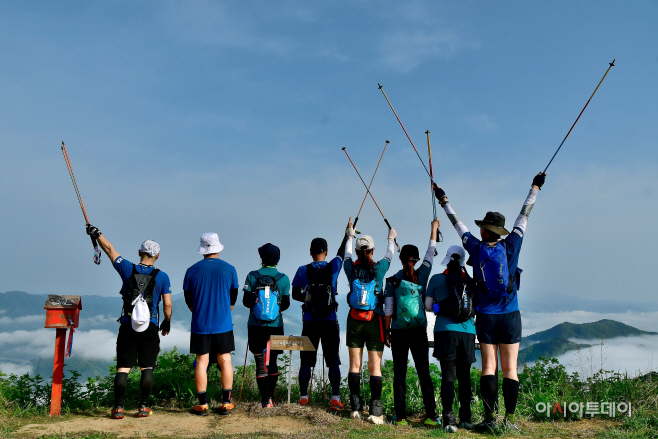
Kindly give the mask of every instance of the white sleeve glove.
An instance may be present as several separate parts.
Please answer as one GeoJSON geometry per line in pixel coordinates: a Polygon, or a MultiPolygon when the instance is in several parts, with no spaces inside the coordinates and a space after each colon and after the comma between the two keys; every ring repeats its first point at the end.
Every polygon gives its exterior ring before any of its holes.
{"type": "Polygon", "coordinates": [[[390,228],[388,232],[388,239],[395,239],[397,235],[397,233],[394,228],[390,228]]]}

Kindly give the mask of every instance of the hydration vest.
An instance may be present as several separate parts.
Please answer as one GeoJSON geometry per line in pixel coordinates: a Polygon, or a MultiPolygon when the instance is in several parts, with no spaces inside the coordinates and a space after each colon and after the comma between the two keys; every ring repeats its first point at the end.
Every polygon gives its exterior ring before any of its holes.
{"type": "Polygon", "coordinates": [[[420,327],[428,325],[425,313],[423,289],[421,285],[392,276],[386,280],[395,288],[395,296],[393,319],[400,329],[407,329],[420,327]]]}
{"type": "Polygon", "coordinates": [[[281,295],[278,289],[278,281],[283,278],[284,274],[280,272],[274,276],[262,275],[256,271],[251,273],[256,279],[256,286],[253,292],[256,298],[256,302],[251,311],[258,320],[263,323],[270,323],[275,321],[278,317],[280,313],[281,295]]]}
{"type": "MultiPolygon", "coordinates": [[[[156,278],[160,270],[155,268],[148,274],[143,274],[138,271],[133,263],[133,269],[130,277],[128,280],[127,291],[122,290],[121,292],[123,299],[123,305],[122,316],[126,316],[131,317],[134,305],[141,295],[147,304],[150,311],[153,306],[153,301],[156,283],[156,278]]],[[[151,318],[159,316],[159,306],[156,309],[151,311],[151,318]]]]}
{"type": "Polygon", "coordinates": [[[439,302],[439,314],[450,318],[458,323],[462,323],[471,319],[475,314],[475,307],[473,301],[473,289],[474,284],[472,279],[465,272],[463,276],[449,272],[444,274],[446,277],[446,286],[448,293],[447,298],[439,302]]]}
{"type": "Polygon", "coordinates": [[[363,268],[358,263],[354,263],[354,270],[355,278],[351,285],[351,291],[348,298],[348,303],[351,308],[350,316],[358,320],[371,321],[377,304],[377,297],[380,292],[377,286],[376,277],[376,271],[369,267],[363,268]]]}
{"type": "Polygon", "coordinates": [[[493,298],[501,298],[506,296],[513,291],[515,273],[510,273],[507,260],[506,245],[504,241],[499,241],[494,246],[490,246],[485,243],[478,244],[477,264],[474,264],[474,270],[479,271],[479,276],[477,276],[477,280],[480,291],[493,298]]]}
{"type": "Polygon", "coordinates": [[[309,311],[314,318],[327,318],[332,312],[336,310],[337,305],[332,284],[333,276],[331,264],[327,263],[324,268],[317,268],[311,264],[306,265],[306,270],[308,283],[304,305],[304,312],[309,311]]]}

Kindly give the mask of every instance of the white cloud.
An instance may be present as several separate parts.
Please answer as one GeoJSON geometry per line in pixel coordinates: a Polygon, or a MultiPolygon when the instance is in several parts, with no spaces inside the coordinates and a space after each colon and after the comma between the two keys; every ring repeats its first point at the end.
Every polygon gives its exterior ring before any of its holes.
{"type": "Polygon", "coordinates": [[[23,363],[19,364],[10,362],[0,362],[0,370],[3,374],[8,375],[14,374],[18,376],[22,375],[26,373],[33,373],[33,366],[27,363],[23,363]]]}
{"type": "Polygon", "coordinates": [[[29,316],[13,317],[6,316],[0,317],[0,324],[20,324],[33,323],[41,321],[45,321],[45,315],[31,315],[29,316]]]}

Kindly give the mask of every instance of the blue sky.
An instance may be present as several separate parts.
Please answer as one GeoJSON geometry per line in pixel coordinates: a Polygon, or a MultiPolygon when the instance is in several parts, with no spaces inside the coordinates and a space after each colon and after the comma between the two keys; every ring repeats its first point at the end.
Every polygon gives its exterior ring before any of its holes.
{"type": "MultiPolygon", "coordinates": [[[[425,160],[425,130],[431,131],[436,180],[445,188],[457,213],[471,229],[488,209],[502,212],[513,223],[534,175],[545,166],[614,57],[618,60],[556,159],[531,215],[520,263],[525,272],[520,302],[558,295],[657,302],[653,283],[656,207],[658,115],[658,4],[649,2],[238,2],[5,2],[0,3],[0,122],[2,226],[0,230],[0,291],[110,295],[118,293],[119,279],[105,257],[100,268],[91,263],[91,248],[59,146],[65,140],[90,218],[129,260],[144,239],[156,239],[163,247],[158,265],[170,275],[174,291],[181,290],[184,271],[200,257],[195,253],[201,233],[215,231],[227,248],[220,256],[236,266],[240,278],[259,266],[257,247],[269,241],[282,247],[281,269],[292,277],[297,267],[307,263],[310,239],[324,235],[335,252],[348,217],[355,215],[365,191],[340,148],[346,147],[365,179],[370,179],[386,139],[391,142],[371,190],[399,235],[398,242],[426,246],[431,215],[427,177],[377,86],[380,81],[425,160]]],[[[386,228],[373,203],[367,202],[357,228],[375,237],[376,256],[383,257],[386,228]]],[[[440,252],[459,241],[441,212],[445,237],[440,252]]]]}

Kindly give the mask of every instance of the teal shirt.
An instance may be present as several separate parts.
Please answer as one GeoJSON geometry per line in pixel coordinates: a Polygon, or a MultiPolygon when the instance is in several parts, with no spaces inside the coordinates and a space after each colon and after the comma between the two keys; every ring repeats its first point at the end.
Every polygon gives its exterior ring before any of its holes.
{"type": "MultiPolygon", "coordinates": [[[[248,324],[250,326],[283,327],[283,320],[280,310],[278,317],[273,322],[265,323],[258,320],[250,310],[248,324]]],[[[289,296],[290,292],[290,280],[285,274],[277,283],[279,293],[283,296],[289,296]]],[[[243,290],[245,292],[250,292],[254,290],[256,286],[256,279],[251,273],[247,276],[243,290]]],[[[277,269],[273,267],[264,267],[258,270],[258,274],[275,277],[279,273],[277,269]]]]}
{"type": "MultiPolygon", "coordinates": [[[[432,267],[432,263],[426,260],[425,259],[417,271],[417,282],[422,288],[422,308],[424,311],[427,284],[432,267]]],[[[395,300],[396,289],[387,281],[385,291],[385,297],[391,297],[395,300]]],[[[404,275],[404,271],[401,270],[393,276],[399,279],[410,281],[410,279],[406,279],[404,275]]],[[[391,329],[400,329],[395,319],[391,319],[391,329]]],[[[425,327],[427,326],[427,322],[425,319],[425,327]]]]}
{"type": "MultiPolygon", "coordinates": [[[[434,332],[449,331],[462,332],[472,334],[476,334],[473,317],[468,322],[458,323],[446,316],[440,315],[436,315],[436,319],[434,328],[434,332]]],[[[442,273],[433,275],[429,282],[426,293],[426,297],[433,297],[436,304],[448,297],[448,291],[446,285],[446,275],[442,273]]]]}
{"type": "MultiPolygon", "coordinates": [[[[384,299],[383,292],[384,278],[390,266],[390,259],[385,258],[375,263],[376,281],[377,303],[374,313],[384,316],[384,299]]],[[[354,263],[351,258],[347,258],[343,265],[345,273],[350,285],[350,295],[352,292],[352,284],[356,277],[354,270],[354,263]]]]}

